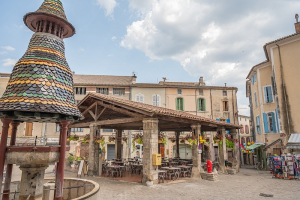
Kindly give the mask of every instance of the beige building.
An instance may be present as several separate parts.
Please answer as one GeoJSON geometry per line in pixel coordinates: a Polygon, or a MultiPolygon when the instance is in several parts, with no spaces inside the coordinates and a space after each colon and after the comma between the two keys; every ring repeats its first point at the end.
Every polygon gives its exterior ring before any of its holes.
{"type": "Polygon", "coordinates": [[[252,67],[247,77],[247,96],[250,100],[251,112],[253,121],[256,140],[267,145],[267,154],[278,154],[282,153],[284,148],[279,141],[281,141],[284,146],[292,133],[300,133],[300,94],[299,89],[300,81],[299,77],[300,71],[300,24],[299,22],[295,24],[297,32],[294,34],[284,37],[268,43],[264,45],[264,50],[267,60],[252,67]]]}
{"type": "MultiPolygon", "coordinates": [[[[255,142],[253,136],[252,121],[250,116],[239,115],[238,117],[239,125],[243,126],[242,127],[240,130],[240,135],[239,133],[240,138],[239,140],[241,144],[242,144],[246,143],[247,145],[253,141],[255,142]]],[[[253,165],[253,154],[251,154],[243,153],[241,150],[241,163],[242,165],[246,164],[249,165],[253,165]]]]}

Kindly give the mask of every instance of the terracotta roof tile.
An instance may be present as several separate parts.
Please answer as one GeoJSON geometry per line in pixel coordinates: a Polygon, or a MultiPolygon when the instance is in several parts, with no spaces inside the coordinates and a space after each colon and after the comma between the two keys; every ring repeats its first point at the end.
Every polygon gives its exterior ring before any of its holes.
{"type": "Polygon", "coordinates": [[[73,75],[74,85],[125,85],[123,86],[127,85],[128,86],[132,84],[133,78],[132,76],[116,76],[98,75],[83,75],[75,74],[73,75]]]}
{"type": "Polygon", "coordinates": [[[147,104],[137,102],[119,98],[107,95],[105,95],[97,93],[90,93],[78,104],[79,108],[81,104],[86,99],[90,97],[92,97],[96,98],[100,100],[107,101],[113,104],[118,104],[118,106],[122,106],[122,105],[136,109],[137,108],[142,110],[143,111],[151,113],[154,115],[161,115],[173,117],[177,117],[194,120],[196,122],[194,123],[201,122],[208,122],[216,125],[228,127],[228,126],[236,128],[241,128],[240,126],[235,124],[223,122],[204,117],[198,116],[181,111],[178,111],[161,107],[159,107],[147,104]]]}

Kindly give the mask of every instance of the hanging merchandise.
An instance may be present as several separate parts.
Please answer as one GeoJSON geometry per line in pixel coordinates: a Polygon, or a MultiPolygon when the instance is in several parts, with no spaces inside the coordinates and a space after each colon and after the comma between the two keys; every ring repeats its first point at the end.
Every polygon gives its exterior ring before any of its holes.
{"type": "Polygon", "coordinates": [[[268,159],[268,164],[270,168],[270,171],[273,175],[272,179],[273,178],[292,179],[299,178],[299,156],[293,155],[290,154],[278,156],[269,156],[268,159]]]}

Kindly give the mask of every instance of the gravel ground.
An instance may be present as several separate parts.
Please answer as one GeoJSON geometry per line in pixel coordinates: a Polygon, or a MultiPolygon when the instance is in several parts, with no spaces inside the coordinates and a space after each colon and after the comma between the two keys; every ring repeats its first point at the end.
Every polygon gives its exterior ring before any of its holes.
{"type": "MultiPolygon", "coordinates": [[[[214,199],[235,199],[249,200],[264,199],[273,199],[296,200],[300,199],[300,180],[281,180],[272,178],[270,172],[263,172],[252,169],[241,169],[239,173],[235,175],[225,175],[219,174],[218,177],[219,180],[214,182],[202,180],[189,179],[182,181],[175,181],[170,183],[157,185],[149,187],[136,183],[123,182],[121,181],[104,178],[92,177],[84,177],[93,180],[100,184],[101,199],[128,199],[133,200],[150,199],[163,200],[170,199],[174,200],[189,199],[207,200],[214,199]],[[272,197],[262,197],[258,195],[261,193],[275,195],[272,197]]],[[[15,166],[13,179],[16,180],[20,178],[20,173],[15,166]]],[[[53,166],[52,166],[46,170],[46,177],[54,177],[53,173],[51,173],[53,166]]],[[[70,172],[65,172],[65,177],[76,177],[76,173],[70,172]]]]}

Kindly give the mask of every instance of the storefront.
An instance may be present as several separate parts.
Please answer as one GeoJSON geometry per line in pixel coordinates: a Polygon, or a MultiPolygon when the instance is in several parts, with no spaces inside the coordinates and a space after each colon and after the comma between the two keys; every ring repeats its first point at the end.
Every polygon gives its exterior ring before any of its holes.
{"type": "MultiPolygon", "coordinates": [[[[192,159],[192,150],[190,145],[184,144],[180,144],[179,147],[179,154],[181,159],[192,159]]],[[[173,155],[176,155],[176,145],[174,145],[173,148],[173,155]]]]}

